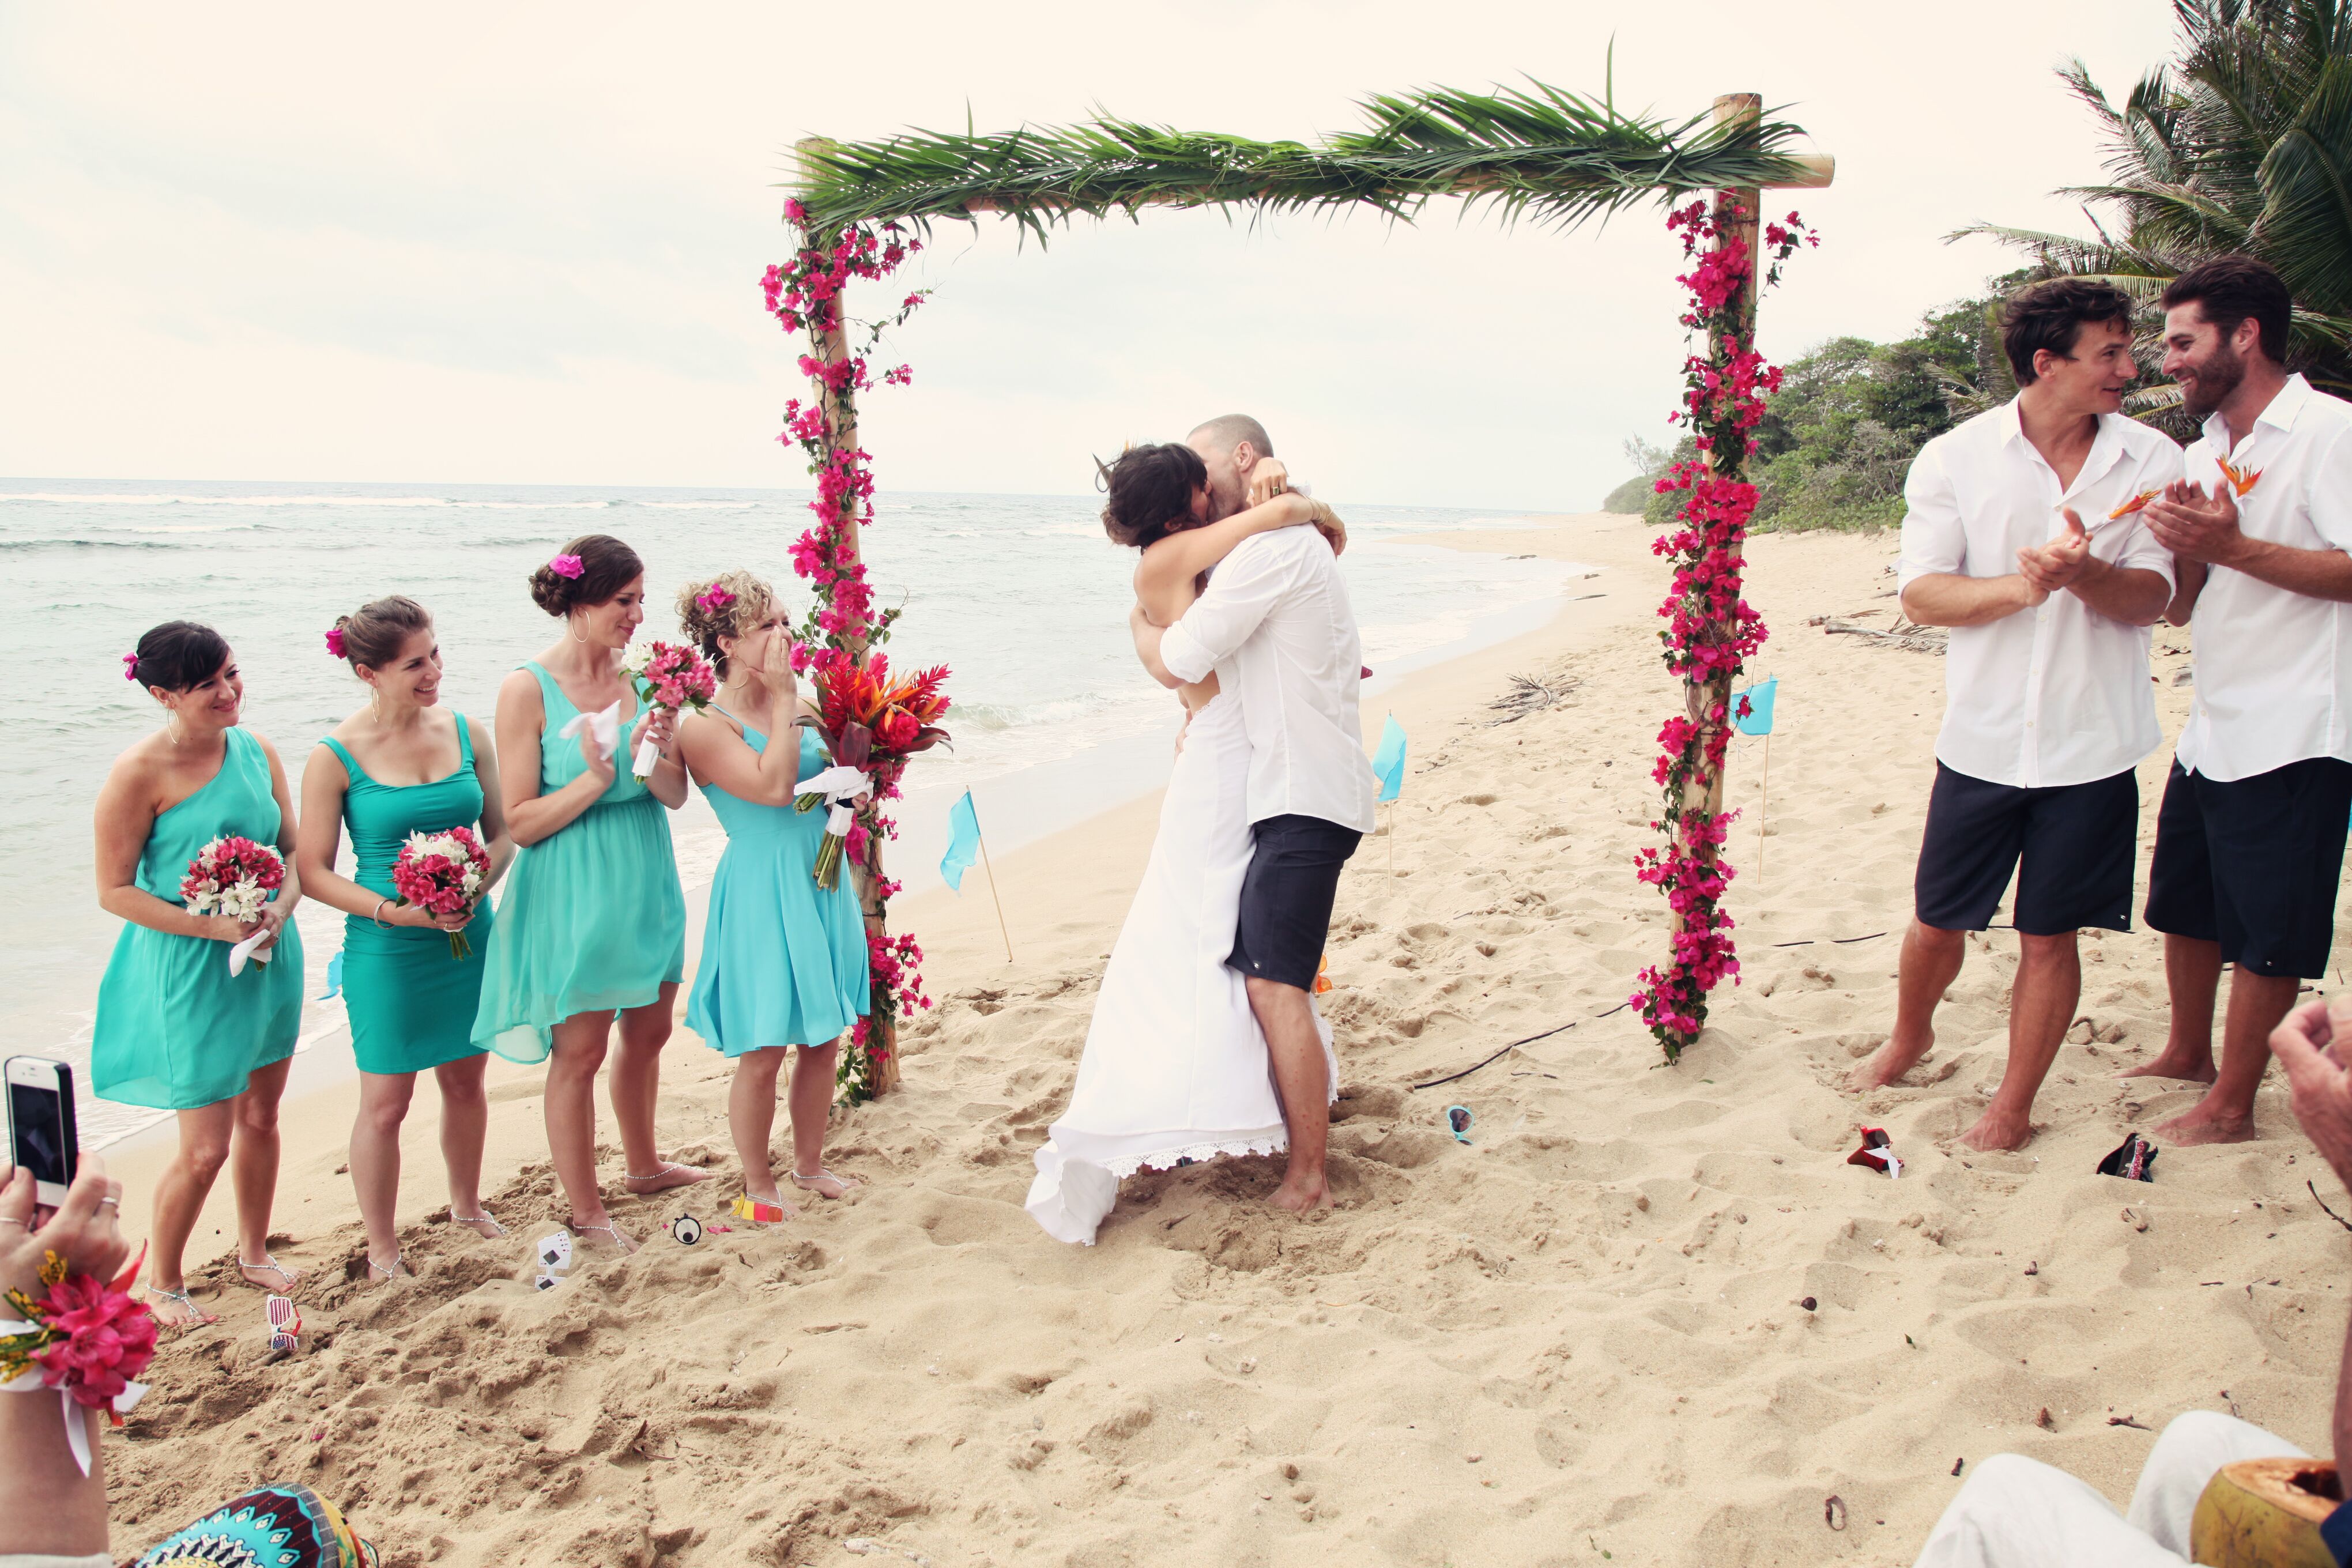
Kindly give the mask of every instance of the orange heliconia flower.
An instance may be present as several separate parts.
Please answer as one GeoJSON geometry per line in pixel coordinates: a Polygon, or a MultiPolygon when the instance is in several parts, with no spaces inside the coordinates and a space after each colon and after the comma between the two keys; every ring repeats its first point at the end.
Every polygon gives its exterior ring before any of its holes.
{"type": "Polygon", "coordinates": [[[2138,512],[2161,493],[2160,489],[2151,489],[2141,492],[2108,513],[2108,521],[2114,521],[2138,512]]]}
{"type": "Polygon", "coordinates": [[[2225,458],[2217,458],[2218,465],[2223,476],[2229,480],[2238,497],[2243,497],[2255,487],[2262,476],[2262,470],[2242,472],[2225,458]]]}

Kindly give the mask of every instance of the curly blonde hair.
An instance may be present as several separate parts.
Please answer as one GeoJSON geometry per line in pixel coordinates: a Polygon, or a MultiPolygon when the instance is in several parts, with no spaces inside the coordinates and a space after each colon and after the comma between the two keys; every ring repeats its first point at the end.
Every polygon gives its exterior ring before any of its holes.
{"type": "Polygon", "coordinates": [[[719,644],[719,637],[740,638],[765,619],[774,602],[774,588],[764,579],[749,572],[735,571],[682,587],[677,594],[677,607],[683,633],[701,650],[723,680],[728,673],[728,661],[719,644]]]}

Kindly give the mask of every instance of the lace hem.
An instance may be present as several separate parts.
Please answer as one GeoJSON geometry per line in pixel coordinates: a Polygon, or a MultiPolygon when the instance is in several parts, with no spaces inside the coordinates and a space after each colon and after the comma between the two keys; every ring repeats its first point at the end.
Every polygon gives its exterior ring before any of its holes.
{"type": "Polygon", "coordinates": [[[1116,1179],[1124,1180],[1144,1168],[1172,1169],[1185,1163],[1199,1163],[1220,1157],[1281,1153],[1287,1151],[1287,1136],[1276,1136],[1198,1142],[1163,1151],[1107,1162],[1104,1166],[1116,1179]]]}

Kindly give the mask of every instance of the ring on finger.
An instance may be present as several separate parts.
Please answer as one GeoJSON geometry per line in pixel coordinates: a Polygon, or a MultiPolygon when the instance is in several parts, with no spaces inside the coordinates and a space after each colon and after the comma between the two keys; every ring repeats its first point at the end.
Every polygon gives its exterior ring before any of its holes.
{"type": "Polygon", "coordinates": [[[95,1206],[101,1208],[111,1206],[116,1208],[119,1213],[119,1198],[110,1195],[100,1198],[95,1206]]]}
{"type": "Polygon", "coordinates": [[[13,1216],[0,1215],[0,1224],[6,1224],[15,1225],[29,1230],[29,1221],[13,1216]]]}

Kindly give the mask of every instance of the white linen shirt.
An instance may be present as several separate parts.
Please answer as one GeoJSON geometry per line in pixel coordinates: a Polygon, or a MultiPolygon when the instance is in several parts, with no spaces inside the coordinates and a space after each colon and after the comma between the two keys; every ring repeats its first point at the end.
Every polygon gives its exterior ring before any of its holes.
{"type": "MultiPolygon", "coordinates": [[[[2234,782],[2314,757],[2352,760],[2352,728],[2346,703],[2352,691],[2352,605],[2301,595],[2227,568],[2213,566],[2197,600],[2191,618],[2195,689],[2190,716],[2175,750],[2179,765],[2218,782],[2234,782]]],[[[2186,454],[2187,476],[2211,494],[2223,480],[2218,460],[2227,452],[2234,468],[2262,476],[2249,491],[2236,499],[2242,531],[2251,538],[2307,550],[2352,550],[2352,404],[2315,391],[2297,374],[2289,378],[2231,453],[2226,423],[2217,412],[2186,454]]]]}
{"type": "Polygon", "coordinates": [[[1238,696],[1251,752],[1246,796],[1250,821],[1291,814],[1318,817],[1364,834],[1373,830],[1377,783],[1362,744],[1359,701],[1362,650],[1350,604],[1328,542],[1312,527],[1290,527],[1253,535],[1235,547],[1213,573],[1208,588],[1162,638],[1161,659],[1168,671],[1189,683],[1216,672],[1222,691],[1238,696]]]}
{"type": "MultiPolygon", "coordinates": [[[[2148,667],[2149,630],[2101,615],[2071,592],[2060,591],[2038,606],[1985,624],[1951,629],[1946,663],[1947,709],[1935,755],[1958,773],[2017,788],[2057,787],[2105,779],[2129,769],[2161,743],[2148,667]]],[[[2137,514],[2111,520],[2114,510],[2180,477],[2180,448],[2160,432],[2118,414],[2102,416],[2094,445],[2070,489],[2023,433],[2014,399],[1932,439],[1914,459],[1906,483],[1899,578],[1901,586],[1935,573],[1989,578],[2015,574],[2020,549],[2042,546],[2065,531],[2061,509],[2072,508],[2084,521],[2095,556],[2122,567],[2152,570],[2173,584],[2173,560],[2137,514]]]]}

